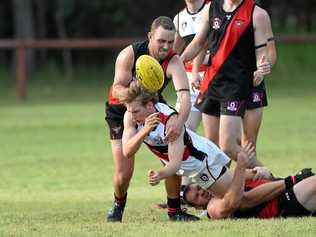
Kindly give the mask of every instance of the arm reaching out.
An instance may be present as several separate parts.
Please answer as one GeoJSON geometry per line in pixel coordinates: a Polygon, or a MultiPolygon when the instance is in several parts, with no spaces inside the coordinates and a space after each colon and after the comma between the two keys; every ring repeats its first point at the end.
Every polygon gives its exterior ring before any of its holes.
{"type": "Polygon", "coordinates": [[[160,180],[166,178],[175,174],[180,168],[183,156],[184,148],[184,143],[183,141],[184,129],[183,127],[181,134],[174,142],[170,142],[168,145],[168,154],[169,162],[162,168],[156,171],[152,170],[149,170],[148,174],[149,180],[149,184],[153,186],[159,184],[160,180]]]}
{"type": "Polygon", "coordinates": [[[255,158],[255,150],[254,146],[249,143],[245,145],[237,155],[237,164],[234,173],[233,179],[231,184],[228,190],[222,199],[218,199],[214,198],[209,202],[207,209],[208,213],[211,218],[218,219],[230,217],[231,215],[241,204],[244,192],[245,178],[245,171],[247,166],[251,159],[255,158]]]}

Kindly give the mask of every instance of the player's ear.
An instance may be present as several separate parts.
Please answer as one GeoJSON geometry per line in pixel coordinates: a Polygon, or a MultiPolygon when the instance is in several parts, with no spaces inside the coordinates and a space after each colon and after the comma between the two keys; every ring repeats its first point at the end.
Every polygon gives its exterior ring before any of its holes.
{"type": "Polygon", "coordinates": [[[146,103],[146,109],[152,109],[153,107],[153,103],[154,102],[150,101],[146,103]]]}
{"type": "Polygon", "coordinates": [[[151,31],[149,32],[148,32],[147,36],[149,41],[152,37],[153,33],[151,31]]]}

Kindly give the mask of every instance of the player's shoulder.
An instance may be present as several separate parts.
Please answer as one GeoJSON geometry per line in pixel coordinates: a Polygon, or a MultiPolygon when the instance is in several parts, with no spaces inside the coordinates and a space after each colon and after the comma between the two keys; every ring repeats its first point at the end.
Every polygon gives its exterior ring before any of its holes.
{"type": "Polygon", "coordinates": [[[130,45],[121,50],[119,54],[118,55],[117,60],[130,61],[134,59],[134,53],[132,45],[130,45]]]}
{"type": "Polygon", "coordinates": [[[269,15],[267,11],[259,6],[257,4],[254,8],[253,15],[254,19],[260,22],[261,21],[265,21],[263,20],[269,19],[269,15]]]}

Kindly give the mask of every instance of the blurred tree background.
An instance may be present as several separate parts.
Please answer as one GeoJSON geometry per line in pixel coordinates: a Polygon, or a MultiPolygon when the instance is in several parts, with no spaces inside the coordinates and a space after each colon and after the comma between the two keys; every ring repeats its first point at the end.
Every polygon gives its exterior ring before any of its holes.
{"type": "MultiPolygon", "coordinates": [[[[62,39],[85,38],[130,37],[145,37],[151,23],[154,18],[160,15],[164,15],[172,17],[180,10],[184,7],[184,0],[168,0],[156,1],[140,0],[136,1],[126,0],[117,0],[113,1],[105,0],[57,0],[53,1],[43,0],[0,0],[0,39],[62,39]]],[[[276,1],[270,0],[261,0],[257,2],[270,12],[275,33],[311,33],[316,31],[316,7],[315,0],[280,0],[276,1]]],[[[46,50],[43,49],[39,50],[28,50],[26,57],[28,65],[28,69],[32,71],[40,66],[47,65],[47,63],[53,61],[63,65],[71,72],[72,65],[101,65],[107,62],[112,61],[117,49],[110,52],[107,50],[46,50]]],[[[0,63],[7,66],[14,65],[15,57],[12,50],[2,50],[0,52],[0,63]]]]}

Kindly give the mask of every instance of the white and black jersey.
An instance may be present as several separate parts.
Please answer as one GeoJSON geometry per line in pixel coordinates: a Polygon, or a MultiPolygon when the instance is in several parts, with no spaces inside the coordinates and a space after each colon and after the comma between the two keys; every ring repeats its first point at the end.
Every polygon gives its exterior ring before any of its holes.
{"type": "Polygon", "coordinates": [[[209,1],[205,0],[203,4],[197,12],[193,13],[192,13],[186,8],[185,8],[176,15],[173,20],[177,31],[180,36],[185,40],[187,46],[190,42],[191,42],[197,32],[198,32],[202,18],[203,11],[209,3],[209,1]]]}
{"type": "MultiPolygon", "coordinates": [[[[209,140],[188,129],[185,129],[184,136],[184,149],[181,166],[177,173],[177,174],[192,178],[206,188],[216,181],[220,174],[223,168],[230,160],[216,145],[209,140]]],[[[155,106],[156,110],[159,114],[160,122],[153,131],[152,130],[144,140],[144,142],[155,155],[158,156],[161,161],[166,164],[169,162],[168,151],[168,145],[164,141],[166,124],[168,120],[176,111],[167,105],[162,103],[156,103],[155,106]]],[[[140,130],[143,126],[143,124],[137,124],[137,130],[140,130]]]]}

